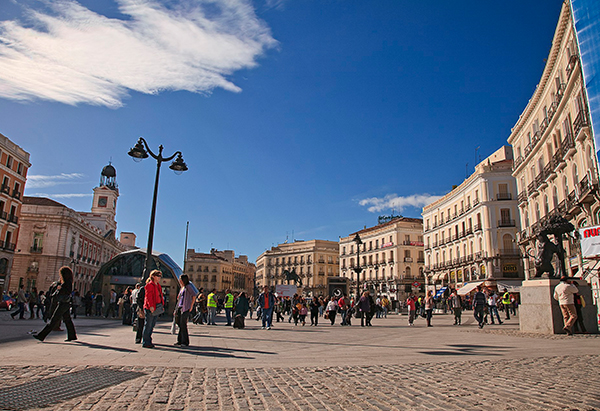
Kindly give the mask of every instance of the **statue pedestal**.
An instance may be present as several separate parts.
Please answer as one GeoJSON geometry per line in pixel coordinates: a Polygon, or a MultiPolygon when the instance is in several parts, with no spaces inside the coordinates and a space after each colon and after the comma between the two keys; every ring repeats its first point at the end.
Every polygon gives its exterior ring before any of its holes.
{"type": "MultiPolygon", "coordinates": [[[[558,303],[553,297],[554,289],[559,282],[559,279],[534,279],[523,282],[520,293],[521,302],[519,309],[520,330],[523,332],[528,332],[548,334],[566,334],[563,330],[564,324],[562,313],[558,303]]],[[[593,303],[592,295],[590,286],[586,281],[577,279],[579,294],[585,298],[586,305],[582,310],[582,316],[587,333],[598,333],[598,315],[597,308],[593,303]]]]}

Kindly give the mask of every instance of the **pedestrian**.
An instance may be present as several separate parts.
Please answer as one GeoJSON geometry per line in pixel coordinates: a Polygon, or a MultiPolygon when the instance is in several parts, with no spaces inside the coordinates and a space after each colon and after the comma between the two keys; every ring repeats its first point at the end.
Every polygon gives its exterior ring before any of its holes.
{"type": "Polygon", "coordinates": [[[385,294],[382,299],[382,303],[383,313],[382,312],[383,317],[387,318],[387,315],[391,306],[391,302],[390,301],[385,294]]]}
{"type": "Polygon", "coordinates": [[[17,304],[18,308],[12,313],[11,314],[12,319],[15,319],[16,316],[19,315],[19,319],[24,319],[25,309],[25,305],[27,301],[27,298],[25,293],[24,286],[25,285],[21,284],[18,290],[17,295],[17,304]]]}
{"type": "Polygon", "coordinates": [[[319,313],[319,308],[321,305],[318,299],[315,295],[310,303],[309,309],[310,307],[311,322],[311,326],[316,326],[318,325],[319,313]]]}
{"type": "Polygon", "coordinates": [[[231,315],[233,308],[234,301],[234,297],[230,289],[227,289],[226,292],[224,303],[225,312],[226,316],[227,326],[231,326],[231,319],[232,321],[231,315]]]}
{"type": "Polygon", "coordinates": [[[299,312],[299,321],[301,321],[303,327],[304,325],[305,327],[307,312],[308,314],[308,308],[305,302],[303,302],[299,312]]]}
{"type": "Polygon", "coordinates": [[[331,298],[327,304],[326,311],[326,316],[330,321],[332,327],[335,323],[335,320],[338,307],[337,303],[335,299],[336,298],[331,298]]]}
{"type": "Polygon", "coordinates": [[[410,294],[406,301],[406,303],[408,311],[408,320],[409,326],[413,326],[414,324],[415,317],[416,313],[416,299],[414,295],[410,294]]]}
{"type": "Polygon", "coordinates": [[[240,315],[245,318],[250,310],[250,301],[247,297],[245,292],[241,292],[235,301],[234,310],[234,316],[240,315]]]}
{"type": "Polygon", "coordinates": [[[122,304],[122,325],[132,325],[132,287],[127,287],[122,297],[121,296],[122,304]]]}
{"type": "Polygon", "coordinates": [[[382,302],[381,296],[377,296],[377,298],[375,301],[376,308],[375,310],[375,314],[376,318],[381,318],[382,316],[383,311],[382,302]]]}
{"type": "Polygon", "coordinates": [[[70,341],[77,340],[76,330],[70,315],[71,301],[71,296],[73,289],[73,272],[69,267],[64,266],[59,269],[60,281],[52,298],[56,304],[56,307],[52,314],[50,322],[45,326],[43,330],[32,336],[40,341],[44,341],[48,334],[56,328],[60,324],[61,320],[65,323],[67,330],[67,337],[66,341],[70,341]]]}
{"type": "Polygon", "coordinates": [[[38,298],[36,314],[37,318],[44,319],[45,317],[45,304],[46,298],[45,294],[43,290],[40,290],[38,294],[38,298]],[[40,314],[41,311],[41,316],[40,314]]]}
{"type": "Polygon", "coordinates": [[[347,325],[347,321],[346,320],[347,316],[347,312],[349,308],[350,301],[347,295],[343,293],[343,296],[337,301],[338,307],[338,311],[340,315],[341,319],[341,325],[343,326],[347,325]]]}
{"type": "Polygon", "coordinates": [[[207,321],[207,325],[216,325],[216,315],[218,303],[218,300],[216,294],[216,288],[213,288],[210,294],[208,294],[207,299],[207,306],[208,312],[207,321]]]}
{"type": "MultiPolygon", "coordinates": [[[[586,333],[587,331],[585,327],[582,314],[582,310],[586,304],[584,297],[577,292],[574,296],[574,303],[576,311],[577,318],[574,324],[574,332],[586,333]]],[[[572,284],[577,287],[579,285],[576,281],[572,281],[572,284]]]]}
{"type": "Polygon", "coordinates": [[[319,296],[319,304],[320,302],[319,311],[319,317],[323,317],[324,314],[325,304],[326,306],[323,296],[319,296]]]}
{"type": "Polygon", "coordinates": [[[573,335],[573,326],[577,319],[577,314],[574,302],[574,295],[578,293],[578,288],[569,281],[568,277],[564,276],[560,278],[559,284],[555,287],[553,296],[558,302],[562,312],[564,321],[564,326],[563,330],[569,335],[573,335]]]}
{"type": "Polygon", "coordinates": [[[431,321],[432,317],[433,310],[434,304],[433,294],[432,290],[429,290],[426,296],[423,301],[423,307],[424,307],[427,324],[427,327],[432,327],[431,321]]]}
{"type": "Polygon", "coordinates": [[[473,297],[473,305],[474,317],[478,324],[480,329],[484,327],[485,322],[484,321],[484,310],[487,303],[485,295],[482,291],[481,285],[476,286],[476,291],[473,297]]]}
{"type": "Polygon", "coordinates": [[[456,290],[454,290],[450,297],[450,303],[451,303],[454,316],[454,325],[461,325],[462,307],[462,300],[460,296],[458,294],[456,290]]]}
{"type": "Polygon", "coordinates": [[[162,276],[162,272],[158,270],[153,270],[146,282],[145,289],[145,297],[143,306],[145,319],[143,335],[142,339],[144,348],[154,348],[155,346],[152,341],[152,333],[159,315],[164,313],[164,301],[162,289],[159,281],[162,276]]]}
{"type": "Polygon", "coordinates": [[[85,308],[85,315],[88,316],[92,316],[92,312],[93,298],[92,293],[93,292],[89,291],[84,295],[83,300],[83,304],[85,308]]]}
{"type": "Polygon", "coordinates": [[[98,316],[102,316],[102,312],[104,304],[102,292],[98,292],[95,296],[94,300],[95,304],[95,315],[98,316]]]}
{"type": "Polygon", "coordinates": [[[207,304],[207,297],[205,293],[203,288],[200,288],[195,302],[196,306],[196,311],[197,313],[193,320],[194,324],[203,324],[207,323],[207,315],[208,311],[207,304]]]}
{"type": "Polygon", "coordinates": [[[118,309],[117,302],[117,294],[115,290],[113,289],[112,288],[109,294],[109,303],[105,314],[105,318],[109,318],[109,314],[112,314],[112,318],[116,318],[118,309]]]}
{"type": "Polygon", "coordinates": [[[189,334],[187,325],[196,297],[196,293],[192,284],[190,283],[188,275],[182,274],[179,279],[181,287],[177,300],[175,316],[176,322],[179,327],[179,333],[178,331],[177,342],[173,345],[186,347],[189,346],[189,334]]]}
{"type": "Polygon", "coordinates": [[[28,302],[30,314],[30,319],[34,319],[35,318],[35,314],[34,310],[38,302],[38,296],[36,287],[33,287],[29,294],[28,298],[28,302]]]}
{"type": "Polygon", "coordinates": [[[265,285],[264,290],[259,296],[258,304],[261,309],[262,321],[262,329],[270,330],[272,326],[272,315],[273,311],[276,301],[274,294],[269,290],[269,287],[265,285]]]}
{"type": "Polygon", "coordinates": [[[73,293],[72,300],[72,308],[71,306],[73,319],[77,319],[77,311],[82,302],[79,292],[80,291],[76,291],[73,293]]]}
{"type": "Polygon", "coordinates": [[[497,305],[498,297],[497,293],[492,291],[491,290],[490,294],[487,299],[489,312],[491,320],[491,324],[495,324],[494,321],[494,314],[495,314],[498,321],[498,324],[503,324],[503,323],[500,319],[500,318],[497,305]]]}
{"type": "Polygon", "coordinates": [[[361,319],[361,326],[364,327],[366,322],[367,327],[369,325],[369,321],[368,316],[371,309],[370,305],[369,292],[365,290],[359,301],[358,305],[358,309],[359,315],[361,319]]]}
{"type": "Polygon", "coordinates": [[[145,320],[144,301],[145,303],[145,287],[139,283],[141,288],[137,291],[135,300],[137,309],[134,314],[136,318],[135,319],[136,325],[134,331],[136,332],[135,341],[136,344],[142,343],[145,320]]]}
{"type": "Polygon", "coordinates": [[[505,313],[505,320],[510,320],[510,312],[511,300],[511,296],[506,287],[505,289],[504,287],[502,299],[501,301],[504,307],[505,313]]]}

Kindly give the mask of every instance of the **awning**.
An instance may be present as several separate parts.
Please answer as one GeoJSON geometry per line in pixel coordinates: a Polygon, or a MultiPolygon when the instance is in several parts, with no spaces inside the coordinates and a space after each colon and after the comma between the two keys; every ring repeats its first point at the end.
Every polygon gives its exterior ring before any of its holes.
{"type": "Polygon", "coordinates": [[[446,291],[448,287],[444,286],[446,287],[443,287],[439,289],[434,297],[435,298],[440,298],[445,291],[446,291]]]}
{"type": "Polygon", "coordinates": [[[474,282],[468,283],[462,286],[457,292],[458,295],[466,295],[468,294],[475,289],[475,288],[483,283],[483,281],[478,281],[474,282]]]}
{"type": "Polygon", "coordinates": [[[508,292],[515,293],[516,293],[520,292],[520,288],[522,284],[522,280],[504,280],[502,281],[497,281],[497,287],[499,291],[500,292],[504,292],[502,291],[506,288],[508,292]]]}

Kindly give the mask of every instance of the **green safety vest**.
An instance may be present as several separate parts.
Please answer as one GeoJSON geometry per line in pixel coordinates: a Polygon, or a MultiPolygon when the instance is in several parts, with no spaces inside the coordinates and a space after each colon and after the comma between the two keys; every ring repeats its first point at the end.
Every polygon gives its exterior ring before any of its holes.
{"type": "Polygon", "coordinates": [[[226,297],[226,299],[224,307],[227,308],[233,308],[233,306],[234,298],[232,294],[227,294],[226,297]]]}
{"type": "Polygon", "coordinates": [[[508,305],[512,302],[510,300],[510,296],[509,292],[507,292],[503,295],[502,299],[502,303],[506,305],[508,305]]]}
{"type": "Polygon", "coordinates": [[[207,307],[217,307],[217,301],[214,293],[210,293],[207,298],[207,307]]]}

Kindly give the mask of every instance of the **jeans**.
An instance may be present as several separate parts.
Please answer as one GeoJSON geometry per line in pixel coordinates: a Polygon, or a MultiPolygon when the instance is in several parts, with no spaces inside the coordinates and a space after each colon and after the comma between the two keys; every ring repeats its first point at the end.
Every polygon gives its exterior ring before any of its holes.
{"type": "Polygon", "coordinates": [[[179,327],[179,331],[177,339],[177,343],[184,345],[189,345],[189,336],[187,324],[190,315],[190,311],[180,313],[180,318],[178,323],[179,327]]]}
{"type": "Polygon", "coordinates": [[[427,326],[431,326],[431,321],[433,309],[425,309],[426,316],[427,326]]]}
{"type": "Polygon", "coordinates": [[[210,325],[216,325],[216,321],[215,323],[216,317],[216,307],[208,307],[208,313],[207,324],[210,325]]]}
{"type": "Polygon", "coordinates": [[[499,324],[503,322],[500,319],[498,310],[497,306],[489,306],[489,312],[491,320],[491,324],[494,324],[494,314],[495,314],[499,324]]]}
{"type": "Polygon", "coordinates": [[[484,307],[483,305],[473,306],[474,316],[475,320],[477,321],[480,327],[483,325],[484,307]]]}
{"type": "Polygon", "coordinates": [[[232,308],[225,308],[225,311],[227,323],[226,325],[229,326],[231,325],[231,316],[232,308]]]}
{"type": "Polygon", "coordinates": [[[315,312],[311,311],[311,325],[318,325],[318,320],[319,316],[318,311],[315,312]]]}
{"type": "Polygon", "coordinates": [[[148,346],[152,345],[152,333],[157,321],[158,316],[153,316],[151,311],[149,309],[145,309],[145,320],[142,341],[143,341],[143,345],[148,346]]]}
{"type": "Polygon", "coordinates": [[[410,310],[409,308],[409,316],[408,320],[409,324],[413,325],[415,318],[416,310],[410,310]]]}
{"type": "Polygon", "coordinates": [[[271,327],[272,321],[272,317],[273,309],[272,307],[270,308],[263,308],[262,311],[262,326],[265,327],[271,327]]]}
{"type": "Polygon", "coordinates": [[[18,309],[10,315],[14,318],[18,313],[20,319],[22,319],[24,318],[25,308],[25,303],[20,302],[16,305],[18,305],[18,309]]]}
{"type": "Polygon", "coordinates": [[[347,310],[341,310],[340,308],[339,312],[341,317],[341,324],[344,325],[346,324],[346,318],[347,310]]]}
{"type": "Polygon", "coordinates": [[[506,316],[506,320],[509,320],[510,318],[510,304],[504,304],[504,307],[506,316]]]}

